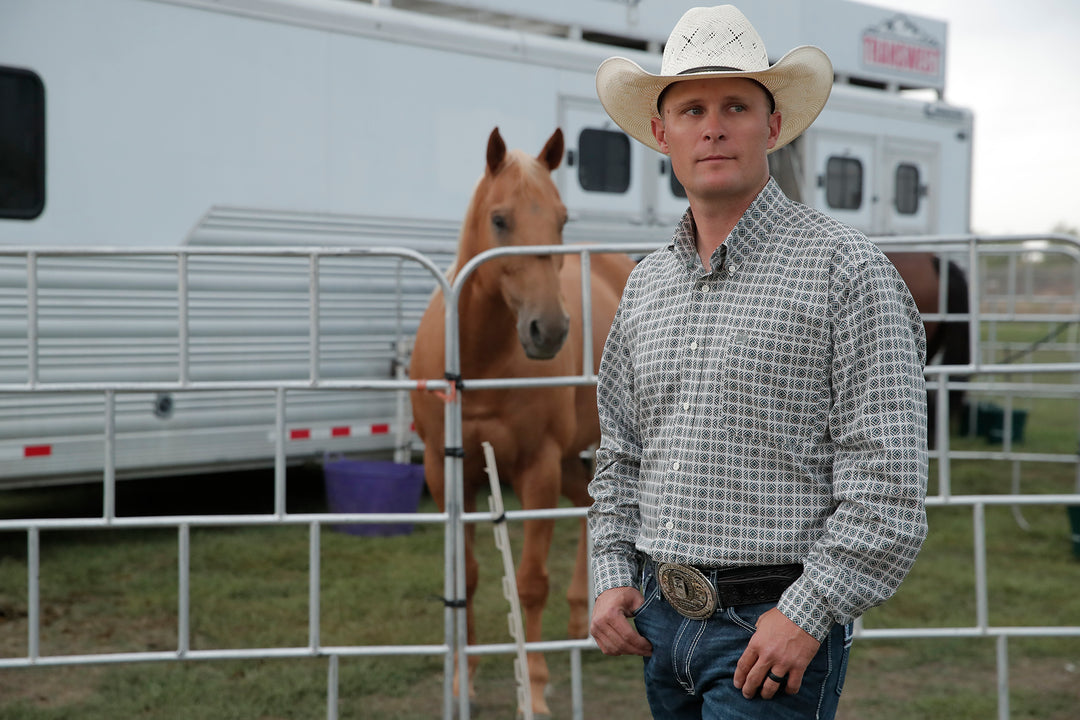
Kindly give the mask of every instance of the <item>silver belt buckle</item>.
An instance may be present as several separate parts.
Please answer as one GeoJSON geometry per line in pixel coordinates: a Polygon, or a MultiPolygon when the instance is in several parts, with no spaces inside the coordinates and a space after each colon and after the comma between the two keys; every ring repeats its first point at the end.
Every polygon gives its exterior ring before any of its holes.
{"type": "Polygon", "coordinates": [[[677,612],[690,619],[704,619],[714,614],[718,605],[717,592],[712,582],[701,572],[693,567],[671,563],[664,563],[659,565],[657,572],[658,582],[665,598],[677,612]]]}

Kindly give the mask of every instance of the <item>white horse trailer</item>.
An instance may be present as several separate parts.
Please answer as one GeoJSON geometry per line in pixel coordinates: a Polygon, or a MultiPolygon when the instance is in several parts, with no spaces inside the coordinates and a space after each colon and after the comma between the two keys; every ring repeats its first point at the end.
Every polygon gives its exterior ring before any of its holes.
{"type": "MultiPolygon", "coordinates": [[[[116,397],[117,469],[125,477],[272,464],[275,397],[242,388],[247,380],[309,378],[313,342],[319,378],[395,377],[408,354],[409,339],[435,283],[423,269],[396,260],[324,259],[318,270],[319,308],[309,308],[310,266],[304,257],[193,255],[182,260],[146,249],[407,246],[445,265],[453,254],[459,221],[482,169],[486,137],[496,125],[511,145],[537,151],[557,125],[567,134],[567,155],[555,178],[572,217],[566,240],[664,241],[686,203],[665,159],[632,142],[608,120],[594,94],[594,72],[603,58],[620,53],[656,71],[662,41],[690,2],[582,0],[525,3],[503,0],[357,2],[340,0],[5,0],[0,9],[0,484],[9,487],[101,477],[104,400],[99,392],[23,392],[113,382],[175,383],[182,377],[221,384],[220,391],[123,393],[116,397]],[[190,308],[178,309],[179,285],[186,283],[190,308]],[[190,357],[179,361],[181,323],[190,357]],[[107,247],[127,254],[93,254],[107,247]]],[[[774,174],[792,196],[874,234],[963,233],[969,227],[972,114],[944,102],[945,23],[843,0],[746,0],[740,4],[775,53],[806,42],[824,47],[836,65],[837,81],[828,107],[804,137],[772,158],[774,174]]],[[[388,450],[411,442],[403,398],[388,392],[290,392],[287,413],[290,460],[331,452],[388,450]]]]}

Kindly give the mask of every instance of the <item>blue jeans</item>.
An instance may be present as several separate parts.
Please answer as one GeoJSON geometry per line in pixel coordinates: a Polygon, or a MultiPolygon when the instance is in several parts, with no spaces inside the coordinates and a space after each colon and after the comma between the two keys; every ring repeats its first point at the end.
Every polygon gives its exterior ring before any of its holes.
{"type": "Polygon", "coordinates": [[[706,620],[690,620],[677,613],[663,598],[651,568],[645,573],[643,591],[645,602],[634,616],[635,628],[653,644],[653,655],[643,661],[647,695],[653,717],[665,720],[781,720],[832,719],[835,715],[844,679],[852,634],[852,626],[835,625],[806,670],[799,693],[792,695],[779,691],[770,701],[757,697],[747,700],[733,684],[736,665],[755,630],[755,624],[760,615],[775,607],[775,602],[720,609],[706,620]]]}

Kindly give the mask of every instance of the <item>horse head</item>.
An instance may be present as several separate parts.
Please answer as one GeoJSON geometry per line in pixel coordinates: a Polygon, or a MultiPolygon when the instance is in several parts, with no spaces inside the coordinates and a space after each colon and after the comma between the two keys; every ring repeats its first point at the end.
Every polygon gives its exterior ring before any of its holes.
{"type": "MultiPolygon", "coordinates": [[[[485,172],[477,187],[467,216],[458,259],[459,263],[484,250],[499,247],[562,244],[562,228],[567,220],[567,212],[550,173],[561,163],[564,146],[562,131],[557,128],[536,159],[519,150],[508,150],[496,127],[489,136],[485,172]]],[[[526,355],[532,359],[550,359],[559,352],[568,334],[570,322],[560,291],[559,272],[563,264],[563,255],[510,255],[483,264],[471,280],[493,297],[499,297],[515,318],[518,339],[526,355]]]]}

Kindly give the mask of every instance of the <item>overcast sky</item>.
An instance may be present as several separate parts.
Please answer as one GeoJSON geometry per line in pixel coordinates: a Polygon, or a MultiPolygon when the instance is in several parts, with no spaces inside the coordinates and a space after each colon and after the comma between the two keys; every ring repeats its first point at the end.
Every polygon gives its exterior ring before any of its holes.
{"type": "Polygon", "coordinates": [[[994,234],[1047,232],[1060,223],[1080,230],[1080,2],[1073,0],[861,0],[873,4],[947,21],[946,101],[971,109],[975,117],[974,175],[971,225],[974,231],[994,234]]]}

